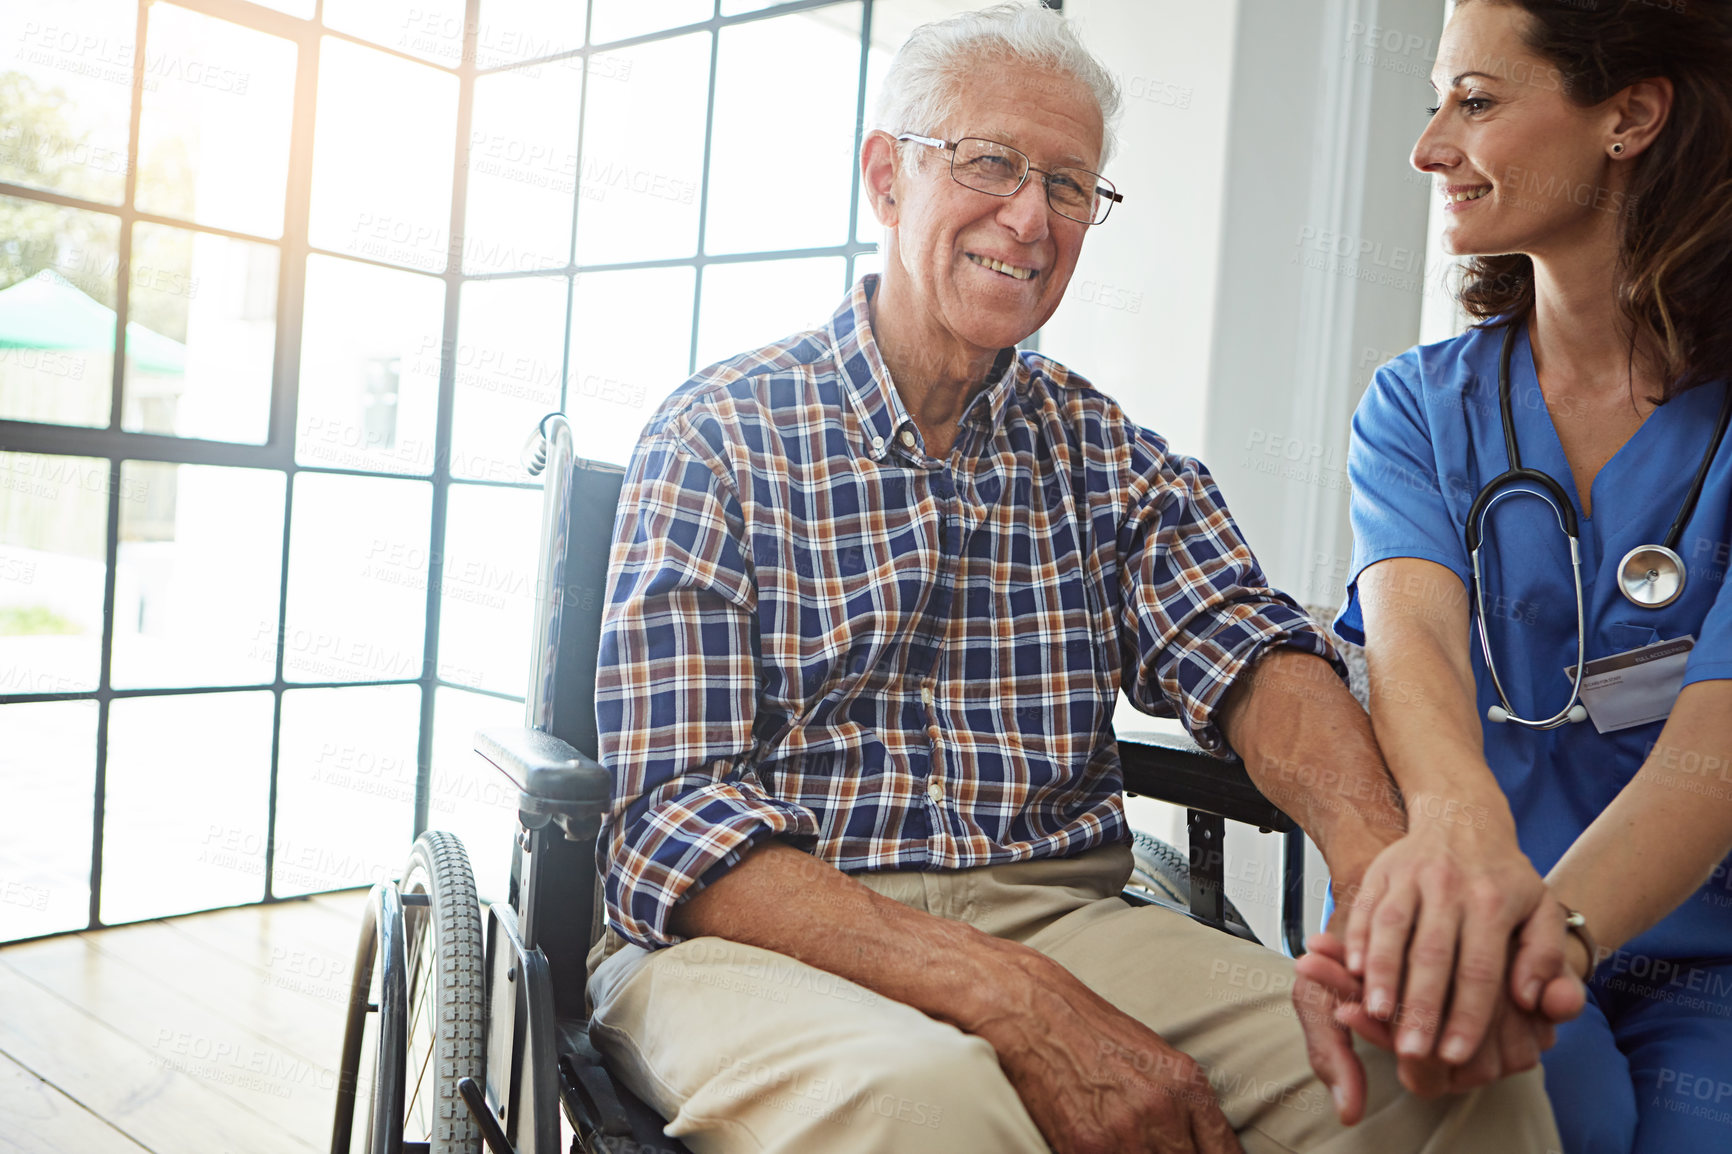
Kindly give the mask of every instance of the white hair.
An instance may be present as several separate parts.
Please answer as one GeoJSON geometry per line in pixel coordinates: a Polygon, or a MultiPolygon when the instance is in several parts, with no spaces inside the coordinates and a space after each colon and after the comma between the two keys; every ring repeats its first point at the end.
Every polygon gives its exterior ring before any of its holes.
{"type": "Polygon", "coordinates": [[[1084,46],[1073,25],[1057,13],[1032,2],[1006,2],[918,26],[896,54],[875,107],[871,127],[891,133],[932,133],[956,108],[969,72],[986,59],[1003,59],[1072,77],[1089,90],[1101,112],[1103,131],[1100,165],[1103,169],[1115,148],[1114,126],[1122,105],[1119,86],[1108,71],[1084,46]]]}

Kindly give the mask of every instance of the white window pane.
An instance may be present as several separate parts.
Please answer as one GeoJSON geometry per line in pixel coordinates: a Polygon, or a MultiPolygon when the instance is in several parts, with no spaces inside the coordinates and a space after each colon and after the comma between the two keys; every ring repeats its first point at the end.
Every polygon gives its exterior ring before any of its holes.
{"type": "Polygon", "coordinates": [[[289,41],[159,2],[150,6],[146,46],[147,76],[141,113],[138,207],[146,211],[268,237],[282,235],[296,66],[296,46],[289,41]]]}
{"type": "Polygon", "coordinates": [[[772,6],[782,0],[722,0],[721,15],[726,16],[737,15],[761,10],[772,6]]]}
{"type": "Polygon", "coordinates": [[[112,680],[117,688],[269,683],[274,678],[284,499],[284,473],[268,470],[128,461],[122,462],[118,565],[116,579],[112,680]]]}
{"type": "Polygon", "coordinates": [[[847,237],[851,191],[857,167],[854,142],[859,73],[861,5],[854,3],[793,15],[763,19],[721,30],[705,248],[712,253],[777,250],[839,244],[847,237]]]}
{"type": "Polygon", "coordinates": [[[575,452],[584,458],[625,463],[653,409],[689,376],[689,330],[695,275],[691,268],[660,268],[579,275],[574,282],[566,411],[572,420],[575,452]]]}
{"type": "Polygon", "coordinates": [[[697,363],[702,366],[733,357],[808,328],[822,327],[839,305],[844,288],[843,280],[845,263],[842,258],[830,257],[714,265],[705,270],[698,332],[697,363]]]}
{"type": "Polygon", "coordinates": [[[443,271],[447,261],[458,83],[456,76],[327,36],[321,46],[309,232],[314,246],[431,271],[443,271]]]}
{"type": "Polygon", "coordinates": [[[466,219],[462,248],[464,272],[473,274],[563,268],[569,260],[577,169],[577,132],[583,78],[581,71],[560,63],[484,76],[476,79],[473,117],[468,141],[466,219]]]}
{"type": "Polygon", "coordinates": [[[100,918],[107,923],[141,920],[254,901],[263,896],[270,754],[274,704],[269,691],[117,699],[110,706],[100,918]]]}
{"type": "Polygon", "coordinates": [[[445,680],[494,692],[522,695],[526,691],[539,547],[542,494],[537,490],[458,485],[450,488],[442,575],[438,675],[445,680]]]}
{"type": "Polygon", "coordinates": [[[283,634],[285,681],[378,681],[415,679],[422,675],[431,498],[431,485],[421,482],[301,472],[294,484],[287,611],[283,634]]]}
{"type": "Polygon", "coordinates": [[[261,444],[267,440],[275,347],[279,251],[274,246],[143,222],[134,224],[122,426],[126,430],[261,444]]]}
{"type": "Polygon", "coordinates": [[[119,234],[119,217],[18,198],[0,196],[0,418],[72,425],[106,426],[110,415],[119,234]]]}
{"type": "Polygon", "coordinates": [[[91,817],[93,804],[98,704],[93,700],[0,706],[0,795],[7,799],[0,811],[0,942],[82,927],[88,922],[91,817]]]}
{"type": "Polygon", "coordinates": [[[457,833],[466,847],[482,902],[507,899],[512,839],[516,832],[518,791],[509,778],[474,752],[474,733],[479,728],[522,724],[524,705],[449,687],[435,689],[433,760],[431,771],[428,829],[457,833]]]}
{"type": "Polygon", "coordinates": [[[438,279],[314,254],[307,263],[296,458],[299,463],[400,473],[429,473],[432,466],[445,285],[438,279]]]}
{"type": "Polygon", "coordinates": [[[69,456],[0,452],[0,694],[84,692],[98,688],[103,624],[103,592],[106,581],[105,547],[110,470],[108,461],[69,456]]]}
{"type": "Polygon", "coordinates": [[[316,0],[250,0],[251,3],[291,15],[303,18],[309,18],[313,16],[315,8],[316,0]]]}
{"type": "Polygon", "coordinates": [[[63,0],[9,0],[0,6],[0,45],[6,46],[0,68],[10,73],[7,105],[0,112],[0,180],[118,205],[124,197],[138,8],[132,0],[86,0],[72,5],[63,0]]]}
{"type": "MultiPolygon", "coordinates": [[[[563,351],[568,281],[561,277],[468,282],[462,287],[456,360],[451,471],[453,477],[513,482],[531,482],[519,458],[522,445],[541,417],[561,407],[563,351]]],[[[427,355],[437,360],[437,349],[427,355]]]]}
{"type": "Polygon", "coordinates": [[[477,34],[476,65],[484,69],[515,62],[543,57],[582,47],[587,7],[586,0],[482,0],[477,34]]]}
{"type": "Polygon", "coordinates": [[[626,38],[709,20],[714,13],[713,0],[656,0],[653,4],[642,0],[593,0],[591,43],[602,44],[626,38]]]}
{"type": "Polygon", "coordinates": [[[598,264],[694,255],[696,250],[711,36],[705,32],[592,57],[579,190],[577,256],[579,264],[598,264]]]}
{"type": "Polygon", "coordinates": [[[284,692],[278,774],[277,831],[272,890],[278,896],[368,885],[398,875],[412,840],[421,690],[414,686],[374,686],[339,689],[297,690],[284,692]]]}
{"type": "Polygon", "coordinates": [[[325,0],[322,16],[325,26],[454,69],[461,60],[465,14],[465,0],[325,0]]]}
{"type": "Polygon", "coordinates": [[[881,251],[860,252],[855,256],[854,267],[854,279],[857,283],[861,277],[871,274],[881,274],[883,270],[883,257],[881,251]]]}

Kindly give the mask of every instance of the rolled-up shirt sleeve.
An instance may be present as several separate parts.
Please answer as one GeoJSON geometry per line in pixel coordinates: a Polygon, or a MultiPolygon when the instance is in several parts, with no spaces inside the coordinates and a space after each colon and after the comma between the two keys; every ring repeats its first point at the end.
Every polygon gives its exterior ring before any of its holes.
{"type": "Polygon", "coordinates": [[[653,949],[680,941],[667,927],[674,907],[725,873],[757,843],[771,837],[812,840],[819,828],[812,810],[773,798],[751,765],[758,682],[756,600],[740,503],[710,443],[686,416],[674,416],[641,440],[624,482],[610,563],[596,682],[596,705],[601,759],[613,778],[613,794],[597,849],[610,927],[628,941],[653,949]]]}
{"type": "Polygon", "coordinates": [[[1131,447],[1131,466],[1140,480],[1119,531],[1121,636],[1125,692],[1135,705],[1148,712],[1178,717],[1203,750],[1229,753],[1216,716],[1231,685],[1271,648],[1289,646],[1327,659],[1343,681],[1348,673],[1326,634],[1290,596],[1270,586],[1205,467],[1194,459],[1168,453],[1162,438],[1141,430],[1131,447]]]}

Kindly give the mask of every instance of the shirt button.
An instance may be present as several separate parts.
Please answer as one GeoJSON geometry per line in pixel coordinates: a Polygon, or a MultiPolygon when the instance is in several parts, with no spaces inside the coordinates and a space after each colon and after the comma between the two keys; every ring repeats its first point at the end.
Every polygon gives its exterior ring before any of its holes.
{"type": "Polygon", "coordinates": [[[935,745],[940,739],[940,733],[939,728],[935,725],[929,725],[926,731],[928,737],[935,745]]]}
{"type": "Polygon", "coordinates": [[[920,697],[922,701],[926,706],[931,707],[934,703],[934,696],[933,691],[930,686],[921,688],[920,697]]]}
{"type": "Polygon", "coordinates": [[[942,785],[936,781],[931,781],[927,788],[927,793],[930,799],[935,803],[942,802],[944,798],[944,790],[942,785]]]}
{"type": "Polygon", "coordinates": [[[900,435],[900,440],[905,447],[912,448],[916,445],[916,440],[914,432],[910,429],[904,428],[900,435]]]}
{"type": "Polygon", "coordinates": [[[880,452],[884,449],[885,442],[883,436],[874,436],[871,441],[871,445],[874,452],[880,452]]]}

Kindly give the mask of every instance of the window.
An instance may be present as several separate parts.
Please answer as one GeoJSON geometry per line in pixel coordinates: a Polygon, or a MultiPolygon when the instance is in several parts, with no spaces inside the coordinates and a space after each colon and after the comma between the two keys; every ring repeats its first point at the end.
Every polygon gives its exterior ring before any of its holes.
{"type": "Polygon", "coordinates": [[[418,828],[453,828],[469,841],[483,893],[501,893],[516,800],[469,750],[473,728],[521,718],[540,501],[517,456],[533,421],[557,407],[575,416],[584,456],[623,461],[654,406],[698,366],[823,320],[854,277],[876,267],[876,227],[857,196],[858,125],[891,54],[916,24],[974,6],[969,0],[416,0],[10,0],[0,11],[0,775],[0,941],[354,885],[393,875],[418,828]]]}

